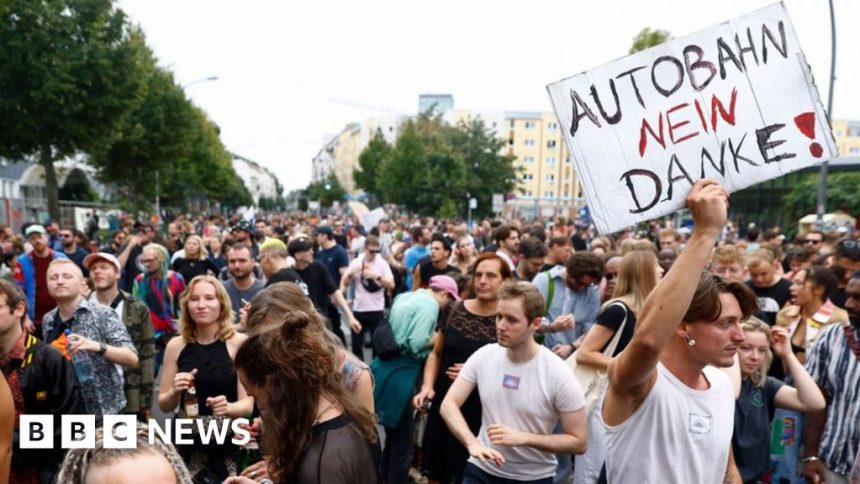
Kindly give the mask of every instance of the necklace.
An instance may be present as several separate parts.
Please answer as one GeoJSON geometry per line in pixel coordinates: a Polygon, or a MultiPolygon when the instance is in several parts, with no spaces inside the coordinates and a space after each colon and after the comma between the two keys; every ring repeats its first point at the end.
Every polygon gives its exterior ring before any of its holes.
{"type": "Polygon", "coordinates": [[[312,426],[314,426],[318,425],[322,416],[327,412],[336,406],[336,403],[330,403],[330,404],[317,414],[316,419],[313,421],[312,426]]]}

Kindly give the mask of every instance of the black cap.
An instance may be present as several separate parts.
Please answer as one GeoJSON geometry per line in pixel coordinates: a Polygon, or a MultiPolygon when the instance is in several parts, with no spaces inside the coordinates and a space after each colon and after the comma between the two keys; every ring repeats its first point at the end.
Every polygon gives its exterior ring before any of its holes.
{"type": "Polygon", "coordinates": [[[251,225],[247,220],[241,220],[235,224],[231,229],[232,232],[241,231],[245,231],[249,233],[252,233],[254,229],[251,225]]]}
{"type": "Polygon", "coordinates": [[[330,236],[328,237],[333,237],[334,233],[332,227],[327,225],[324,225],[317,228],[315,233],[318,235],[320,234],[324,234],[330,236]]]}

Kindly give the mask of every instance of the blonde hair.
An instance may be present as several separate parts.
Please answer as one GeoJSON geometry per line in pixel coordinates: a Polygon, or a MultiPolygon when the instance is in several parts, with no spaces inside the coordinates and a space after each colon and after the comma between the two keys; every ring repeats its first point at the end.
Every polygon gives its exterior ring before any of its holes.
{"type": "MultiPolygon", "coordinates": [[[[206,260],[208,257],[208,251],[204,245],[201,237],[197,235],[191,235],[186,238],[183,248],[190,241],[195,240],[198,245],[198,254],[194,260],[206,260]]],[[[186,249],[185,258],[190,259],[191,258],[186,249]]]]}
{"type": "Polygon", "coordinates": [[[84,280],[83,274],[79,266],[75,262],[70,259],[64,259],[58,258],[51,261],[48,266],[48,273],[52,267],[60,265],[71,265],[73,272],[75,272],[80,279],[84,280]]]}
{"type": "Polygon", "coordinates": [[[189,317],[188,304],[195,286],[202,283],[208,283],[215,288],[216,296],[220,304],[221,308],[217,321],[219,328],[219,332],[218,336],[220,340],[225,341],[234,335],[235,331],[232,324],[234,320],[234,315],[229,297],[222,283],[215,277],[208,275],[201,275],[192,279],[181,296],[180,303],[180,333],[183,339],[187,343],[192,343],[196,342],[197,329],[196,323],[189,317]]]}
{"type": "Polygon", "coordinates": [[[657,248],[651,240],[643,239],[625,239],[621,244],[620,251],[622,256],[635,251],[652,251],[656,257],[657,252],[658,254],[657,248]]]}
{"type": "Polygon", "coordinates": [[[712,264],[730,264],[737,263],[743,267],[746,263],[745,256],[735,244],[725,244],[714,249],[712,255],[712,264]]]}
{"type": "Polygon", "coordinates": [[[753,316],[746,320],[742,325],[743,332],[750,332],[757,331],[766,335],[768,341],[768,345],[761,366],[751,374],[749,378],[754,385],[760,387],[764,385],[773,357],[770,345],[773,341],[771,330],[768,324],[753,316]]]}
{"type": "Polygon", "coordinates": [[[136,446],[129,449],[109,449],[104,447],[104,428],[96,428],[95,441],[95,447],[91,449],[81,448],[68,450],[59,472],[58,481],[65,484],[86,484],[88,471],[93,467],[105,466],[124,458],[131,458],[146,453],[164,456],[173,470],[176,477],[176,482],[182,484],[192,484],[192,478],[189,471],[173,445],[156,437],[150,445],[148,426],[138,423],[136,435],[136,446]]]}
{"type": "Polygon", "coordinates": [[[618,299],[623,299],[633,312],[638,314],[648,296],[657,284],[657,269],[658,261],[656,256],[651,250],[635,250],[624,255],[619,267],[613,299],[604,304],[604,308],[618,299]]]}
{"type": "Polygon", "coordinates": [[[763,249],[757,249],[751,252],[747,260],[747,267],[757,267],[763,263],[773,265],[775,259],[774,254],[771,250],[763,249]]]}

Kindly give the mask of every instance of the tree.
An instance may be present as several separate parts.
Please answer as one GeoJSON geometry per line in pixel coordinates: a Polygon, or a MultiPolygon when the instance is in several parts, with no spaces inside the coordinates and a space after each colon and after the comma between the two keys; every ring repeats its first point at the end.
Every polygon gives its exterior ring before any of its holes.
{"type": "Polygon", "coordinates": [[[172,74],[156,66],[154,58],[149,52],[148,65],[144,70],[145,88],[143,99],[132,111],[120,128],[114,140],[94,152],[90,161],[100,172],[101,179],[118,187],[120,192],[129,200],[132,207],[139,209],[156,195],[156,173],[161,175],[161,185],[171,186],[170,175],[177,160],[188,160],[199,130],[206,129],[181,87],[176,84],[172,74]]]}
{"type": "MultiPolygon", "coordinates": [[[[827,185],[828,194],[826,212],[842,211],[856,217],[860,212],[860,193],[857,189],[860,184],[860,173],[853,172],[840,172],[830,174],[827,185]]],[[[818,174],[806,174],[786,196],[784,201],[789,212],[795,221],[806,215],[816,213],[817,201],[817,191],[820,180],[818,174]]]]}
{"type": "Polygon", "coordinates": [[[305,195],[308,200],[314,200],[319,201],[321,207],[330,207],[333,201],[341,201],[345,199],[346,193],[334,174],[330,174],[327,178],[310,184],[305,190],[305,195]]]}
{"type": "Polygon", "coordinates": [[[398,203],[417,213],[444,215],[466,215],[469,197],[478,199],[478,215],[490,214],[492,206],[491,202],[493,193],[507,193],[515,188],[517,175],[513,156],[501,154],[505,142],[489,131],[481,119],[453,126],[443,121],[440,115],[428,112],[403,124],[398,137],[390,154],[386,156],[378,169],[377,183],[386,203],[398,203]]]}
{"type": "Polygon", "coordinates": [[[359,168],[353,172],[353,178],[357,186],[361,188],[371,196],[378,198],[382,193],[378,182],[379,170],[385,160],[391,156],[392,148],[385,139],[381,131],[378,128],[376,132],[366,148],[360,153],[358,161],[359,168]]]}
{"type": "Polygon", "coordinates": [[[658,29],[652,30],[646,27],[639,32],[633,39],[633,43],[629,51],[630,54],[642,51],[646,49],[663,43],[672,38],[670,32],[658,29]]]}
{"type": "Polygon", "coordinates": [[[109,0],[57,0],[47,1],[7,0],[0,5],[0,94],[0,156],[12,159],[36,158],[44,167],[49,212],[52,217],[59,218],[55,161],[80,152],[87,152],[111,139],[130,111],[139,101],[145,81],[140,68],[146,64],[146,51],[142,35],[127,22],[125,14],[109,0]]]}
{"type": "Polygon", "coordinates": [[[83,170],[76,168],[70,171],[66,177],[64,184],[59,190],[59,198],[63,200],[91,202],[99,201],[99,194],[93,188],[83,170]]]}

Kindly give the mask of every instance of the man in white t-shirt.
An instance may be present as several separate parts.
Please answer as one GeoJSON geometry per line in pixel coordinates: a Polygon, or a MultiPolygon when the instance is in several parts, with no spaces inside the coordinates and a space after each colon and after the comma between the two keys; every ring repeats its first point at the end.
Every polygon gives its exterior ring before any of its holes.
{"type": "Polygon", "coordinates": [[[587,448],[587,434],[583,392],[568,366],[551,351],[535,342],[534,333],[540,327],[544,304],[543,296],[530,282],[507,283],[499,290],[496,329],[499,343],[483,346],[468,359],[441,404],[440,413],[451,431],[467,448],[471,456],[464,471],[463,484],[517,481],[550,484],[556,472],[556,454],[582,454],[587,448]],[[477,387],[482,405],[482,423],[478,438],[471,432],[460,410],[462,404],[477,387]],[[553,434],[553,429],[560,418],[564,432],[553,434]]]}
{"type": "Polygon", "coordinates": [[[755,310],[755,296],[744,283],[726,281],[704,270],[727,218],[728,192],[714,180],[704,179],[694,184],[686,200],[696,225],[692,236],[667,275],[648,297],[638,316],[633,340],[608,366],[609,386],[601,412],[606,426],[606,466],[608,482],[667,483],[706,483],[741,482],[731,451],[735,394],[728,376],[718,369],[732,366],[737,349],[745,338],[741,325],[755,310]]]}

